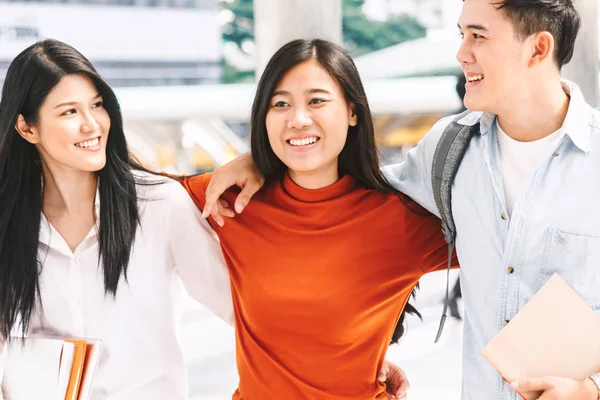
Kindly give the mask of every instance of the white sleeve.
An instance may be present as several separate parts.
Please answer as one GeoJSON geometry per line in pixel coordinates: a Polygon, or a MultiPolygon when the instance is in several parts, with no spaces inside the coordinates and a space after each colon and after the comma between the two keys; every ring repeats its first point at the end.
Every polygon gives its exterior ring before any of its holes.
{"type": "Polygon", "coordinates": [[[229,324],[233,324],[233,309],[229,276],[222,253],[220,245],[215,234],[206,220],[201,217],[201,212],[196,206],[183,187],[179,183],[169,184],[171,206],[169,222],[169,244],[171,255],[174,261],[183,284],[190,296],[212,311],[229,324]]]}

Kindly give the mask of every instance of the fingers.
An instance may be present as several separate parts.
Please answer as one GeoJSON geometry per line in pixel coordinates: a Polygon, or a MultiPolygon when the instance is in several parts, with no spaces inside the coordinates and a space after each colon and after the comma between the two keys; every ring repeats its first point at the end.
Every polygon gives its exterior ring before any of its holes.
{"type": "Polygon", "coordinates": [[[223,199],[219,199],[218,203],[217,201],[218,209],[220,214],[225,217],[232,218],[235,216],[235,212],[233,210],[230,206],[227,200],[223,199]]]}
{"type": "Polygon", "coordinates": [[[235,216],[234,212],[231,208],[226,200],[222,199],[218,199],[213,209],[210,213],[210,215],[217,224],[221,227],[223,227],[225,222],[224,217],[228,217],[231,218],[235,216]]]}
{"type": "Polygon", "coordinates": [[[387,382],[390,387],[390,392],[394,394],[397,399],[405,398],[410,387],[409,381],[405,376],[398,374],[392,379],[387,382]]]}
{"type": "Polygon", "coordinates": [[[241,191],[238,195],[235,201],[235,210],[239,215],[247,205],[253,195],[261,188],[263,184],[263,180],[257,181],[252,180],[246,183],[243,187],[241,191]]]}
{"type": "Polygon", "coordinates": [[[406,400],[407,398],[407,393],[405,393],[401,395],[398,396],[393,394],[388,393],[388,398],[391,400],[406,400]]]}
{"type": "Polygon", "coordinates": [[[406,398],[408,390],[410,386],[409,382],[403,370],[395,365],[387,361],[385,361],[379,374],[378,375],[378,381],[386,383],[387,388],[386,390],[392,399],[401,399],[406,398]]]}
{"type": "Polygon", "coordinates": [[[205,197],[206,201],[203,216],[205,218],[211,215],[215,216],[218,200],[227,189],[235,185],[241,188],[242,190],[235,202],[235,209],[239,214],[244,209],[253,195],[261,188],[264,183],[264,179],[255,166],[251,154],[247,153],[218,168],[213,172],[211,180],[206,190],[205,197]]]}
{"type": "MultiPolygon", "coordinates": [[[[225,222],[223,217],[220,213],[219,208],[217,205],[215,205],[209,215],[210,215],[217,224],[221,227],[223,227],[225,222]]],[[[206,207],[205,210],[207,210],[206,207]]]]}
{"type": "Polygon", "coordinates": [[[521,392],[538,391],[544,391],[548,389],[552,386],[551,377],[543,377],[543,378],[523,380],[519,381],[515,381],[511,383],[511,389],[521,392]]]}
{"type": "Polygon", "coordinates": [[[406,396],[406,394],[408,391],[410,387],[410,384],[406,376],[405,376],[400,379],[399,387],[397,391],[397,395],[400,396],[406,396]]]}
{"type": "Polygon", "coordinates": [[[389,369],[387,363],[384,363],[382,367],[377,376],[377,380],[382,383],[386,383],[386,381],[388,377],[389,369]]]}
{"type": "Polygon", "coordinates": [[[213,177],[210,181],[206,191],[206,201],[202,216],[205,218],[212,214],[214,219],[216,213],[218,213],[218,208],[217,203],[220,197],[233,183],[229,184],[226,180],[216,179],[213,177]]]}

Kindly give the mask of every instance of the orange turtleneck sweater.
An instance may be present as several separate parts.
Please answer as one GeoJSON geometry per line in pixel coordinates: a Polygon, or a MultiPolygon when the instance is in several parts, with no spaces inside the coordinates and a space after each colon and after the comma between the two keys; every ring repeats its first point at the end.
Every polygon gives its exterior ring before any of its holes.
{"type": "MultiPolygon", "coordinates": [[[[408,208],[397,196],[364,189],[351,176],[345,176],[329,187],[312,191],[299,187],[287,176],[281,182],[265,185],[253,198],[242,214],[227,220],[223,228],[210,222],[219,237],[230,274],[235,315],[237,365],[240,379],[238,389],[232,397],[237,400],[306,399],[333,400],[386,399],[385,386],[375,379],[381,367],[395,326],[413,288],[424,273],[446,268],[447,248],[442,235],[440,221],[411,200],[408,208]]],[[[205,206],[205,192],[211,176],[207,174],[185,178],[182,182],[200,209],[205,206]]],[[[231,189],[223,195],[232,205],[238,190],[231,189]]]]}

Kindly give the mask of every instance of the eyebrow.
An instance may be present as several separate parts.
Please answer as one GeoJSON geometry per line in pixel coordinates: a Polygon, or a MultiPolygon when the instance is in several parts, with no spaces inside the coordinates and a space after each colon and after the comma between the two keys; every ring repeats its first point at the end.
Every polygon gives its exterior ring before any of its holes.
{"type": "MultiPolygon", "coordinates": [[[[66,103],[62,103],[56,106],[55,109],[67,106],[72,106],[78,104],[78,102],[64,102],[66,103]]],[[[103,97],[99,94],[101,93],[97,93],[96,96],[93,97],[92,100],[98,99],[99,97],[103,97]]]]}
{"type": "MultiPolygon", "coordinates": [[[[331,95],[332,93],[324,89],[314,88],[305,91],[306,94],[322,93],[331,95]]],[[[290,92],[289,92],[285,90],[277,90],[273,92],[272,97],[274,97],[280,95],[290,95],[290,92]]]]}
{"type": "MultiPolygon", "coordinates": [[[[474,24],[468,24],[465,28],[465,29],[469,29],[476,30],[484,31],[488,32],[488,29],[482,25],[474,24]]],[[[463,30],[463,28],[459,25],[461,24],[457,24],[459,30],[463,30]]]]}

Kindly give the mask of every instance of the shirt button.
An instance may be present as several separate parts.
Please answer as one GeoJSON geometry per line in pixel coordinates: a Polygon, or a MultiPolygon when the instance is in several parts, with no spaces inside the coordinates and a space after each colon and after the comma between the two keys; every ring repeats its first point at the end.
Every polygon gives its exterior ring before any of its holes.
{"type": "Polygon", "coordinates": [[[503,324],[505,326],[507,326],[509,324],[510,320],[505,320],[503,324]]]}
{"type": "Polygon", "coordinates": [[[513,274],[514,272],[514,268],[512,267],[508,267],[507,270],[508,274],[513,274]]]}
{"type": "Polygon", "coordinates": [[[501,216],[501,217],[503,220],[507,220],[508,218],[508,217],[506,213],[502,213],[501,216]]]}
{"type": "Polygon", "coordinates": [[[555,151],[554,154],[555,158],[556,157],[560,155],[559,151],[555,151]]]}

